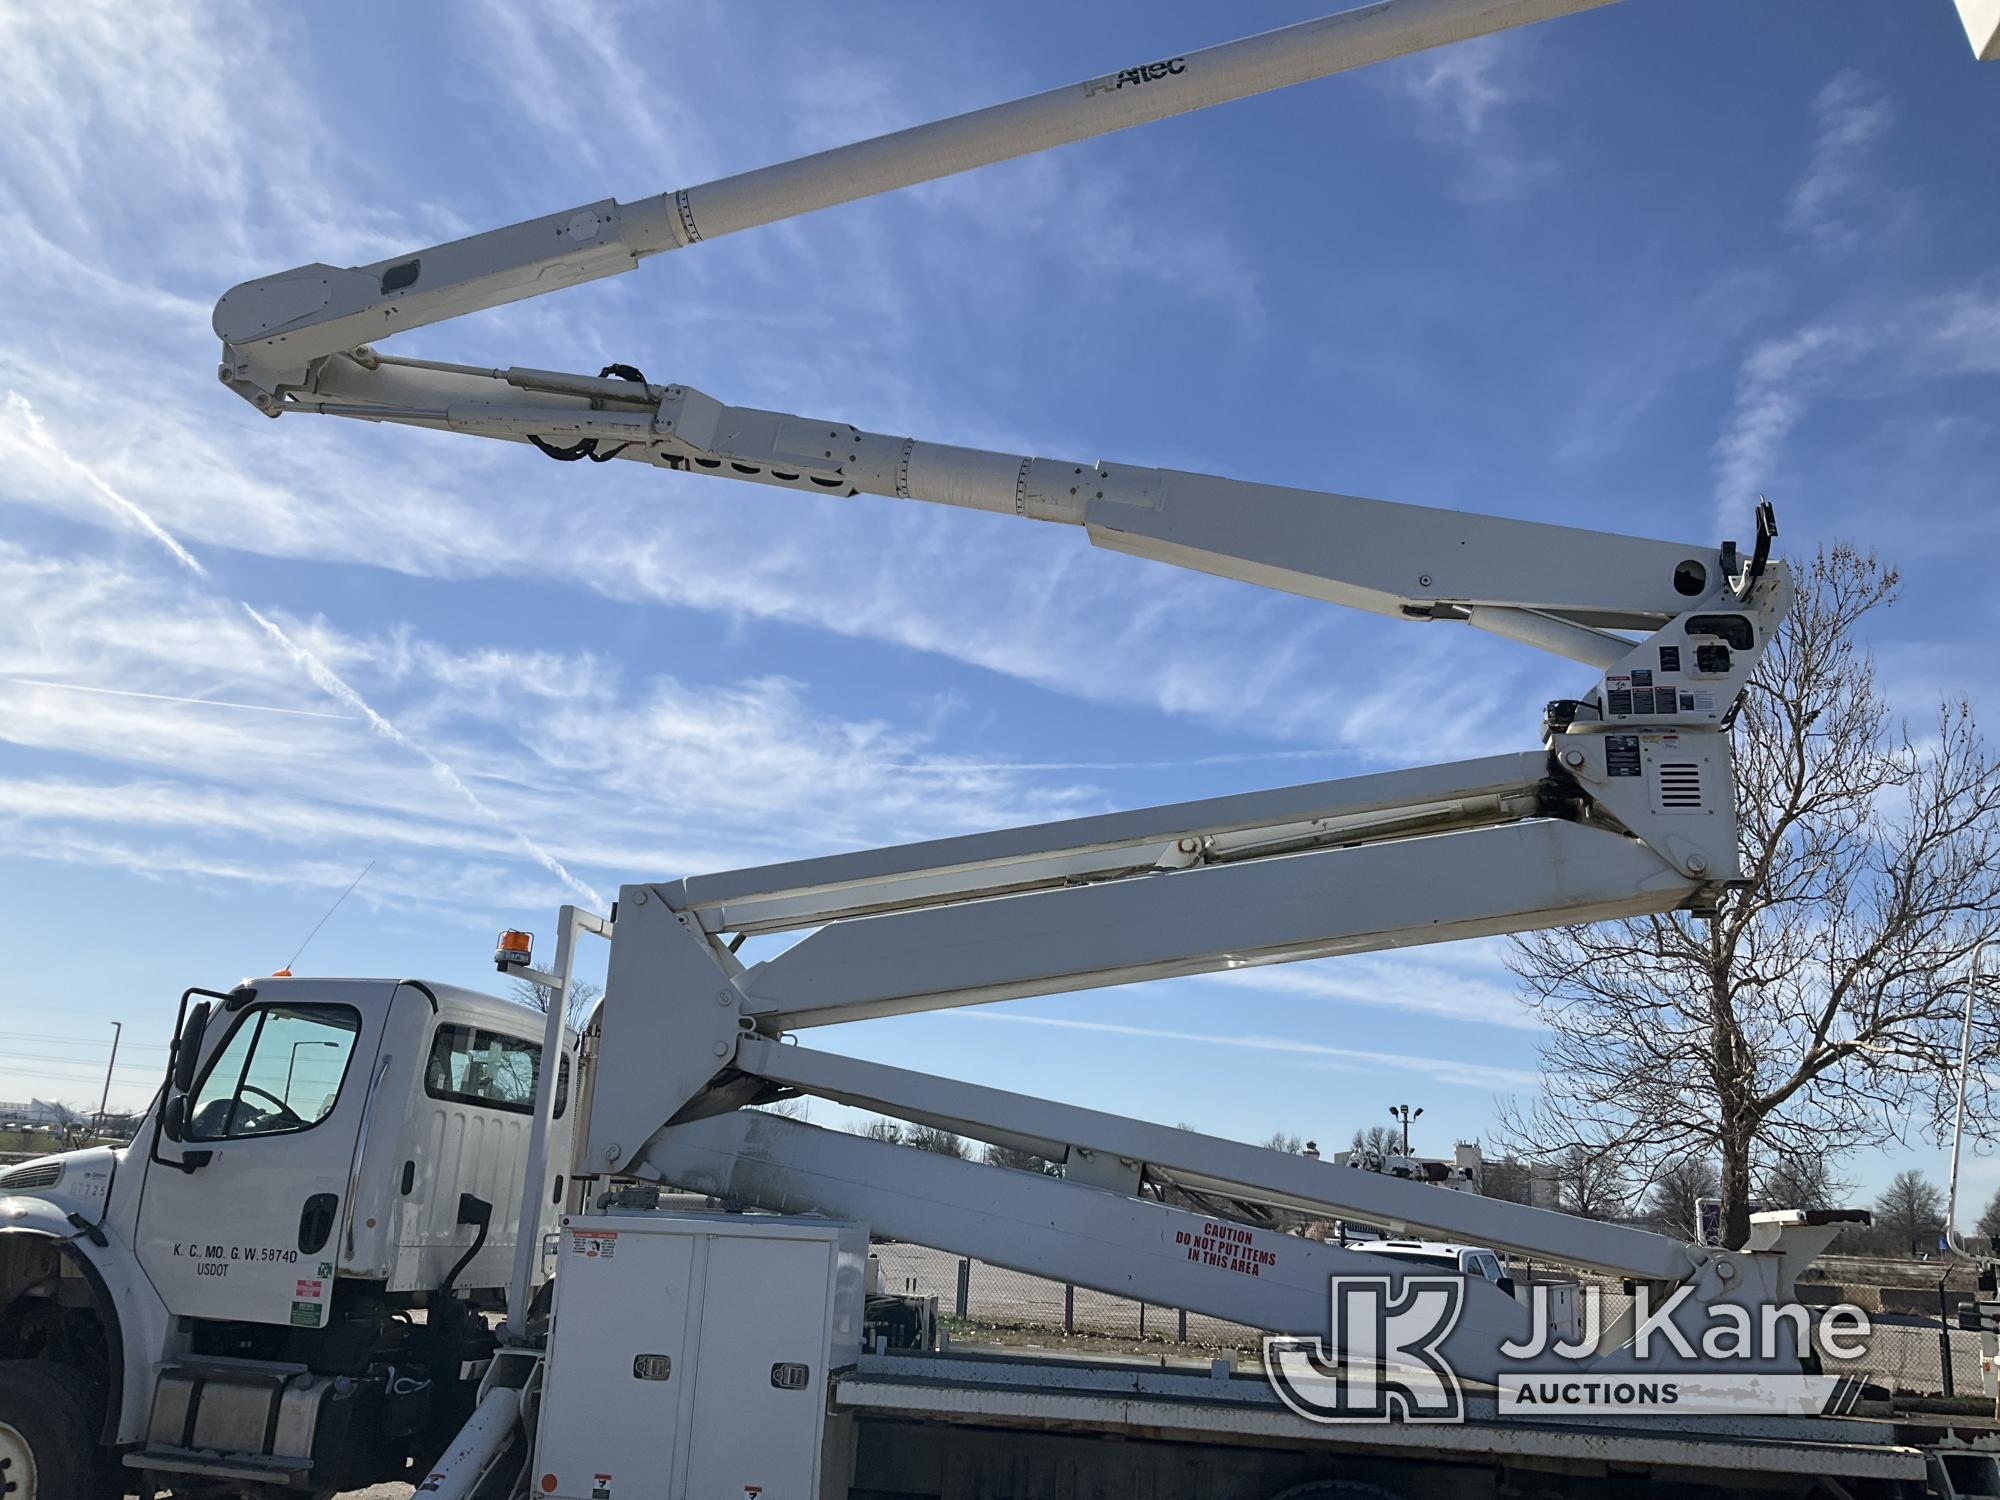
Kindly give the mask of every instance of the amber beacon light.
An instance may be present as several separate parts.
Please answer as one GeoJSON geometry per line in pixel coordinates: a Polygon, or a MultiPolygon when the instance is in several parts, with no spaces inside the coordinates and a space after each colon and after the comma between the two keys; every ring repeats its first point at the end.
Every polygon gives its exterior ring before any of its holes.
{"type": "Polygon", "coordinates": [[[499,936],[494,956],[496,968],[503,972],[511,968],[528,966],[532,958],[533,936],[528,932],[510,929],[502,932],[499,936]]]}

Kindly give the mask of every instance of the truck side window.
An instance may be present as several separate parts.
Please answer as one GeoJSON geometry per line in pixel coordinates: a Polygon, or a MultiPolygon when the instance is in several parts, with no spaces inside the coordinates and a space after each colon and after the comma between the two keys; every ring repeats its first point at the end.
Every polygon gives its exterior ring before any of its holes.
{"type": "MultiPolygon", "coordinates": [[[[426,1069],[425,1084],[429,1097],[520,1113],[533,1113],[541,1049],[537,1043],[464,1025],[446,1024],[437,1028],[426,1069]]],[[[561,1059],[554,1113],[559,1119],[566,1109],[570,1066],[566,1055],[561,1059]]]]}
{"type": "Polygon", "coordinates": [[[184,1138],[199,1141],[293,1133],[312,1128],[332,1113],[360,1030],[360,1014],[347,1006],[265,1006],[247,1009],[196,1089],[184,1138]]]}

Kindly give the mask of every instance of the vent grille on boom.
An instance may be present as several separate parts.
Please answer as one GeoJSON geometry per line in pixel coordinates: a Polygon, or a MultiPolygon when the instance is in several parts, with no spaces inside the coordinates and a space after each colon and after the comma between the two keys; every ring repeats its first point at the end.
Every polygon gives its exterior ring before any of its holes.
{"type": "Polygon", "coordinates": [[[1686,762],[1664,762],[1658,767],[1660,804],[1663,809],[1699,809],[1703,803],[1701,769],[1700,763],[1686,762]]]}

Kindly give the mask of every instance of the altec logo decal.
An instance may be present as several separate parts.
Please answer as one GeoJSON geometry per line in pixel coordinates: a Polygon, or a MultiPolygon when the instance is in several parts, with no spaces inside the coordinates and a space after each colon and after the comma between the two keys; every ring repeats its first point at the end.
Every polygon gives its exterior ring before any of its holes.
{"type": "Polygon", "coordinates": [[[1129,85],[1139,85],[1184,73],[1186,69],[1185,57],[1176,57],[1131,68],[1085,81],[1083,87],[1086,98],[1105,92],[1114,92],[1129,85]]]}

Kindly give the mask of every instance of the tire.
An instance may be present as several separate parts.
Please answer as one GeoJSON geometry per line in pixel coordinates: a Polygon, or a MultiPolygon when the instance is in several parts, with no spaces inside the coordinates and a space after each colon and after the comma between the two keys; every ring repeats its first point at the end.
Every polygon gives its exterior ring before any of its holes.
{"type": "Polygon", "coordinates": [[[105,1457],[74,1372],[54,1362],[42,1360],[0,1360],[0,1496],[7,1500],[98,1500],[104,1493],[105,1457]]]}
{"type": "Polygon", "coordinates": [[[66,1387],[83,1414],[92,1438],[91,1451],[96,1457],[96,1487],[86,1492],[99,1500],[123,1500],[127,1493],[126,1480],[129,1476],[136,1482],[136,1474],[124,1468],[116,1451],[102,1446],[107,1397],[101,1383],[70,1365],[43,1362],[50,1379],[66,1387]]]}

